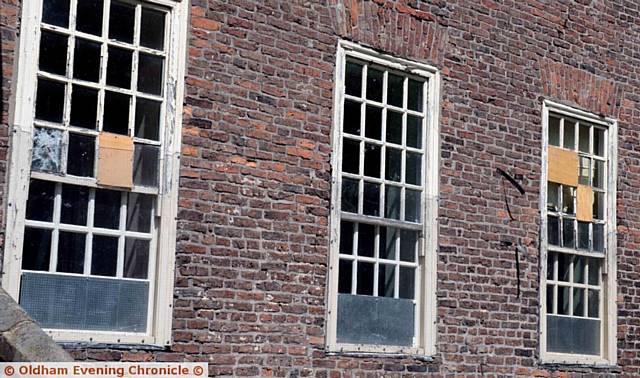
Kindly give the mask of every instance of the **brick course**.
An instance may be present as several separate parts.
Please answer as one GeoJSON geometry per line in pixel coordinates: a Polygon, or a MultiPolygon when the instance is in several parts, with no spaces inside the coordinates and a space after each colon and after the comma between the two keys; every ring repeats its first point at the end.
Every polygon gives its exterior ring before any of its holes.
{"type": "MultiPolygon", "coordinates": [[[[554,377],[610,375],[639,376],[640,372],[640,225],[638,218],[640,177],[640,79],[638,75],[640,36],[640,1],[573,1],[569,2],[507,1],[334,0],[317,1],[192,0],[183,131],[172,346],[165,350],[72,349],[77,359],[139,361],[208,361],[210,375],[265,376],[367,377],[388,376],[521,376],[554,377]],[[438,278],[437,353],[432,362],[406,358],[326,356],[324,346],[331,170],[332,97],[336,46],[341,37],[401,57],[432,64],[442,71],[441,139],[438,278]],[[542,99],[549,99],[619,119],[618,203],[618,367],[609,369],[541,365],[538,358],[539,222],[542,99]],[[516,175],[527,192],[523,197],[511,193],[510,204],[515,221],[508,222],[496,167],[516,175]],[[504,245],[521,238],[527,250],[521,261],[522,295],[517,299],[513,249],[504,245]]],[[[2,0],[2,126],[0,137],[0,190],[4,194],[10,89],[19,2],[2,0]]]]}

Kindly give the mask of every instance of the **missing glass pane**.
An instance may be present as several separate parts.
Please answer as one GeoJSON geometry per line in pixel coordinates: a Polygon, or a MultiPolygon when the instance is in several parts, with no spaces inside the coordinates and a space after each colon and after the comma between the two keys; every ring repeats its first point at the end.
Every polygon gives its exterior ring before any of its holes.
{"type": "Polygon", "coordinates": [[[355,227],[354,223],[342,220],[340,230],[340,243],[339,250],[341,254],[346,254],[353,255],[353,246],[355,227]]]}
{"type": "Polygon", "coordinates": [[[67,61],[67,57],[68,37],[63,35],[43,30],[41,33],[41,37],[39,55],[39,68],[43,71],[65,76],[66,75],[67,61]]]}
{"type": "Polygon", "coordinates": [[[390,73],[388,74],[387,93],[387,103],[394,106],[399,107],[403,107],[403,89],[404,77],[396,75],[390,73]]]}
{"type": "Polygon", "coordinates": [[[94,177],[94,171],[95,143],[95,137],[69,133],[69,141],[67,165],[67,174],[86,177],[94,177]]]}
{"type": "Polygon", "coordinates": [[[373,144],[367,143],[365,144],[364,159],[364,176],[379,178],[380,176],[380,166],[381,150],[380,146],[373,144]]]}
{"type": "Polygon", "coordinates": [[[137,87],[138,91],[152,94],[161,95],[162,93],[163,77],[163,58],[152,55],[141,53],[139,53],[137,87]]]}
{"type": "Polygon", "coordinates": [[[342,178],[341,193],[341,207],[342,211],[354,213],[358,213],[358,195],[359,189],[358,180],[355,180],[346,178],[342,178]]]}
{"type": "Polygon", "coordinates": [[[110,9],[109,34],[109,38],[129,43],[133,43],[135,16],[135,7],[132,5],[117,1],[112,1],[110,9]]]}
{"type": "Polygon", "coordinates": [[[393,186],[387,185],[385,188],[385,217],[390,219],[394,219],[398,220],[400,217],[400,209],[401,203],[400,199],[401,195],[401,188],[393,186]]]}
{"type": "Polygon", "coordinates": [[[145,47],[158,50],[164,50],[165,13],[165,12],[155,10],[144,7],[143,6],[141,14],[141,21],[140,44],[145,47]]]}
{"type": "Polygon", "coordinates": [[[382,108],[375,106],[370,105],[366,105],[365,130],[365,136],[372,139],[381,140],[382,120],[382,108]]]}
{"type": "Polygon", "coordinates": [[[31,179],[29,185],[29,193],[26,208],[26,219],[31,220],[50,222],[52,221],[55,192],[55,182],[31,179]]]}
{"type": "Polygon", "coordinates": [[[128,194],[127,211],[127,225],[126,227],[127,231],[145,232],[146,233],[151,231],[151,223],[152,211],[154,207],[155,197],[151,195],[141,194],[132,192],[128,194]]]}
{"type": "Polygon", "coordinates": [[[391,181],[400,182],[401,178],[402,150],[386,147],[386,161],[385,168],[386,172],[385,177],[386,179],[391,181]]]}
{"type": "Polygon", "coordinates": [[[369,67],[367,77],[367,99],[379,102],[382,102],[383,72],[379,70],[369,67]]]}
{"type": "Polygon", "coordinates": [[[93,235],[91,267],[91,274],[101,276],[110,276],[115,277],[117,270],[118,246],[118,237],[114,237],[98,235],[93,235]]]}
{"type": "Polygon", "coordinates": [[[99,36],[102,34],[103,0],[82,0],[77,2],[76,29],[83,32],[99,36]]]}
{"type": "Polygon", "coordinates": [[[394,112],[395,111],[387,111],[386,130],[386,142],[391,143],[398,144],[402,144],[402,113],[394,112]]]}
{"type": "Polygon", "coordinates": [[[84,266],[84,256],[85,252],[86,234],[60,231],[58,238],[57,272],[72,273],[82,274],[84,266]]]}
{"type": "Polygon", "coordinates": [[[36,118],[41,120],[59,123],[63,122],[62,121],[64,105],[65,85],[62,83],[44,79],[38,79],[36,103],[36,118]]]}
{"type": "Polygon", "coordinates": [[[549,115],[548,121],[549,135],[548,133],[549,139],[549,145],[556,146],[560,147],[560,119],[549,115]]]}
{"type": "Polygon", "coordinates": [[[400,266],[399,289],[399,298],[414,299],[415,295],[415,268],[409,267],[400,266]]]}
{"type": "Polygon", "coordinates": [[[161,104],[160,102],[138,98],[137,97],[136,102],[135,133],[135,137],[159,141],[159,139],[161,104]]]}
{"type": "Polygon", "coordinates": [[[67,28],[68,26],[69,20],[70,0],[43,0],[43,8],[42,21],[45,23],[62,27],[67,28]]]}
{"type": "Polygon", "coordinates": [[[125,245],[124,266],[123,277],[128,278],[147,279],[148,275],[149,254],[150,242],[147,240],[143,240],[131,238],[126,238],[125,245]]]}
{"type": "Polygon", "coordinates": [[[375,239],[375,226],[369,224],[359,223],[358,228],[358,245],[357,252],[358,256],[370,257],[374,257],[375,239]]]}
{"type": "Polygon", "coordinates": [[[566,214],[571,214],[571,215],[575,214],[575,206],[576,188],[570,186],[562,185],[562,212],[566,214]]]}
{"type": "Polygon", "coordinates": [[[52,231],[43,229],[29,227],[25,227],[22,257],[22,269],[26,270],[45,271],[49,271],[52,231]]]}
{"type": "Polygon", "coordinates": [[[32,170],[38,171],[58,173],[61,169],[61,163],[60,165],[61,155],[62,131],[58,130],[43,128],[35,128],[33,140],[32,160],[31,165],[32,170]]]}
{"type": "Polygon", "coordinates": [[[351,293],[352,286],[353,262],[349,260],[340,259],[339,264],[339,271],[338,292],[341,293],[347,293],[347,294],[351,293]]]}
{"type": "Polygon", "coordinates": [[[89,129],[96,129],[97,116],[98,90],[73,84],[70,120],[70,124],[73,126],[81,127],[89,129]]]}
{"type": "Polygon", "coordinates": [[[378,216],[380,215],[380,185],[375,183],[364,182],[363,201],[363,215],[378,216]]]}
{"type": "Polygon", "coordinates": [[[89,187],[62,184],[61,201],[61,207],[60,222],[64,224],[83,225],[87,225],[87,216],[89,197],[89,187]]]}
{"type": "Polygon", "coordinates": [[[420,200],[421,192],[407,189],[405,191],[405,221],[414,222],[420,222],[421,210],[421,198],[420,200]]]}
{"type": "Polygon", "coordinates": [[[76,38],[75,44],[73,74],[73,78],[95,82],[99,82],[100,72],[100,66],[101,44],[80,38],[76,38]]]}
{"type": "Polygon", "coordinates": [[[133,172],[133,180],[134,184],[143,186],[156,187],[158,186],[159,154],[159,147],[155,146],[136,143],[134,151],[133,172]]]}
{"type": "Polygon", "coordinates": [[[113,229],[118,229],[120,221],[121,193],[114,190],[100,189],[95,189],[94,212],[94,227],[113,229]]]}
{"type": "Polygon", "coordinates": [[[378,296],[383,297],[394,297],[395,285],[395,265],[385,264],[379,264],[378,269],[378,296]]]}
{"type": "Polygon", "coordinates": [[[343,131],[346,133],[360,136],[361,124],[361,104],[357,102],[345,99],[343,115],[343,131]]]}
{"type": "Polygon", "coordinates": [[[361,97],[362,95],[362,65],[352,62],[347,62],[346,65],[345,91],[346,94],[354,96],[361,97]]]}
{"type": "Polygon", "coordinates": [[[118,93],[107,91],[105,91],[105,99],[103,123],[103,131],[124,135],[128,135],[129,110],[130,106],[130,96],[118,93]]]}
{"type": "Polygon", "coordinates": [[[357,264],[357,288],[356,293],[360,295],[373,295],[374,268],[374,264],[372,263],[359,261],[357,264]]]}
{"type": "Polygon", "coordinates": [[[420,112],[424,111],[423,110],[423,83],[409,78],[408,83],[408,109],[420,112]]]}
{"type": "Polygon", "coordinates": [[[342,163],[342,171],[348,173],[359,174],[360,147],[360,142],[355,140],[344,138],[343,140],[342,163]]]}
{"type": "Polygon", "coordinates": [[[127,89],[131,89],[131,77],[132,61],[133,51],[117,47],[109,46],[108,51],[107,78],[107,85],[109,85],[127,89]]]}

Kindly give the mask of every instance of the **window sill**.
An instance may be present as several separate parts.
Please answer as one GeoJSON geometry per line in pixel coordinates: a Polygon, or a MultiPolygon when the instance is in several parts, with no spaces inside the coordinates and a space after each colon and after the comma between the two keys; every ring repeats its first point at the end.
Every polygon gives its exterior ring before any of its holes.
{"type": "Polygon", "coordinates": [[[58,342],[56,343],[66,350],[71,349],[101,349],[124,350],[154,351],[162,351],[169,347],[169,345],[165,346],[161,346],[152,344],[142,344],[112,343],[84,342],[71,342],[58,342]]]}
{"type": "Polygon", "coordinates": [[[418,360],[424,362],[434,362],[433,356],[424,355],[418,354],[404,353],[384,352],[365,352],[343,351],[329,351],[324,354],[327,356],[339,356],[343,357],[366,358],[379,358],[408,359],[413,359],[418,360]]]}
{"type": "Polygon", "coordinates": [[[606,359],[601,357],[584,355],[575,355],[555,353],[549,353],[540,359],[540,366],[541,366],[557,370],[560,369],[583,368],[608,369],[620,369],[617,365],[606,359]]]}

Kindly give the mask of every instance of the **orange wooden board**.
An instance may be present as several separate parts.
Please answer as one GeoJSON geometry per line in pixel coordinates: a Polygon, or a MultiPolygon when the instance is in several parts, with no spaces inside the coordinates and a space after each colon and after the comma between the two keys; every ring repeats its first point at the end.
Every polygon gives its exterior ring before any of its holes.
{"type": "Polygon", "coordinates": [[[548,146],[548,181],[571,186],[578,187],[578,153],[575,151],[567,150],[551,146],[548,146]]]}
{"type": "Polygon", "coordinates": [[[133,185],[132,179],[133,163],[133,154],[134,148],[133,139],[127,136],[108,133],[100,133],[99,138],[98,169],[97,182],[101,185],[125,188],[131,188],[133,185]]]}

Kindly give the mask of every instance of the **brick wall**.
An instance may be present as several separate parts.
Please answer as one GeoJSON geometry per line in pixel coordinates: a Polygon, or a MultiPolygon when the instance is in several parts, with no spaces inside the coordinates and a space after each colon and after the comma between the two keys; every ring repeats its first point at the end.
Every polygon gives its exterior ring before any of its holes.
{"type": "MultiPolygon", "coordinates": [[[[640,231],[640,196],[635,192],[640,185],[640,79],[637,72],[640,65],[640,3],[597,0],[565,2],[511,1],[328,0],[312,1],[192,0],[186,88],[178,228],[173,346],[166,350],[74,349],[73,353],[78,359],[163,361],[187,359],[209,361],[211,375],[284,376],[360,376],[481,375],[562,376],[605,373],[640,376],[640,231]],[[398,56],[436,65],[443,74],[441,106],[441,191],[438,272],[437,354],[431,363],[412,359],[329,357],[324,352],[325,293],[328,253],[332,96],[336,43],[342,37],[398,56]],[[542,99],[549,99],[619,119],[618,240],[618,369],[598,369],[540,365],[538,357],[539,223],[542,99]],[[512,173],[527,191],[522,197],[509,193],[514,221],[508,221],[496,167],[512,173]],[[517,298],[513,248],[504,246],[521,238],[527,251],[521,262],[522,294],[517,298]]],[[[7,41],[13,33],[16,6],[3,7],[3,126],[6,122],[7,85],[13,45],[7,41]]],[[[0,135],[0,154],[5,154],[6,139],[0,135]]]]}

